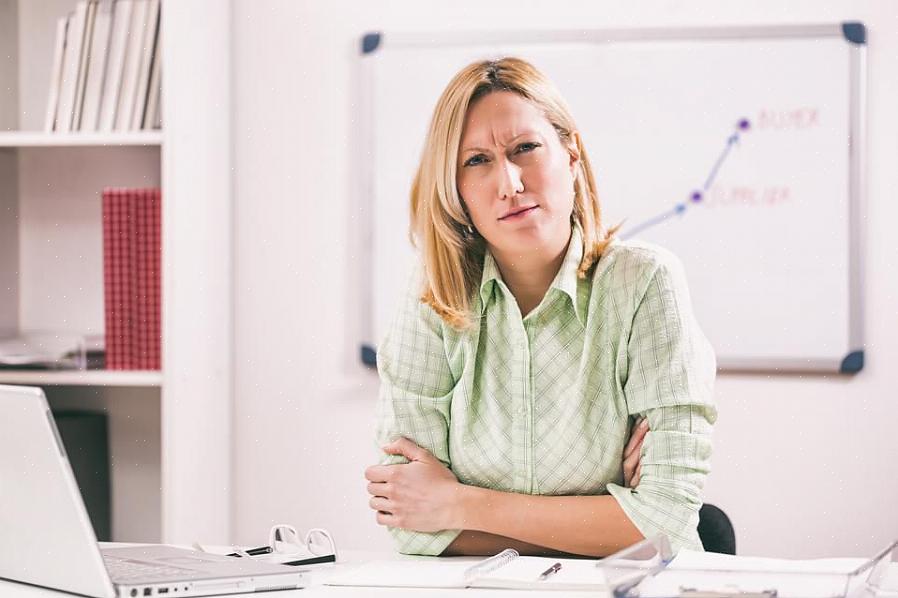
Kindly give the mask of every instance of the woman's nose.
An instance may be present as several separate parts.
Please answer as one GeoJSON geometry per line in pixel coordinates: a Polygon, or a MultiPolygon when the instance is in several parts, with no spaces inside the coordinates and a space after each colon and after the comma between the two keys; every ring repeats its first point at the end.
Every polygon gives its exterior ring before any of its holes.
{"type": "Polygon", "coordinates": [[[499,172],[499,179],[497,189],[499,199],[505,200],[510,199],[516,194],[523,192],[523,186],[520,167],[509,160],[501,160],[498,170],[499,172]]]}

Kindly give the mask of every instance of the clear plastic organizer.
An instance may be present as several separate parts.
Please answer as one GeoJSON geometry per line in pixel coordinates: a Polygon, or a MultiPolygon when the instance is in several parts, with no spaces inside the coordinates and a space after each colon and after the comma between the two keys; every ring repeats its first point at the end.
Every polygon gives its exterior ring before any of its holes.
{"type": "Polygon", "coordinates": [[[608,557],[598,563],[615,598],[641,598],[666,597],[701,598],[712,596],[720,598],[826,598],[844,596],[857,597],[898,597],[898,541],[893,542],[870,558],[837,558],[797,560],[747,557],[683,551],[674,559],[668,539],[664,536],[655,536],[608,557]]]}

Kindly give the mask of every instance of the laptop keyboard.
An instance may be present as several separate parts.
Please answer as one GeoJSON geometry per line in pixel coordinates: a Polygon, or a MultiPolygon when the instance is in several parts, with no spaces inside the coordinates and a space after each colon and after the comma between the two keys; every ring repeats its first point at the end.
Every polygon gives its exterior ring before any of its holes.
{"type": "Polygon", "coordinates": [[[138,579],[168,577],[178,577],[182,576],[186,573],[192,573],[192,571],[181,568],[173,567],[152,563],[147,563],[103,555],[104,561],[111,578],[117,582],[138,579]]]}

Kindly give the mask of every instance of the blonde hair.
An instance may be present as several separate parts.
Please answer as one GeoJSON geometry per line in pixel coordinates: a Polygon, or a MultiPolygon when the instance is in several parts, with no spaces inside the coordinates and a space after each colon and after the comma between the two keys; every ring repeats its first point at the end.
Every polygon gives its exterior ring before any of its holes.
{"type": "Polygon", "coordinates": [[[563,145],[577,144],[580,156],[574,179],[575,198],[571,221],[582,230],[583,256],[578,269],[578,277],[584,278],[612,240],[616,227],[607,232],[603,226],[595,181],[587,153],[578,136],[573,136],[576,127],[567,105],[554,85],[530,63],[518,58],[507,57],[497,60],[480,61],[469,65],[456,74],[441,95],[435,107],[419,165],[411,190],[410,239],[422,254],[424,269],[424,286],[420,301],[430,306],[449,325],[459,330],[470,328],[475,321],[471,313],[473,294],[480,282],[486,245],[483,238],[468,231],[473,224],[464,207],[456,186],[457,157],[467,109],[479,98],[496,91],[509,91],[519,95],[541,109],[558,134],[563,145]]]}

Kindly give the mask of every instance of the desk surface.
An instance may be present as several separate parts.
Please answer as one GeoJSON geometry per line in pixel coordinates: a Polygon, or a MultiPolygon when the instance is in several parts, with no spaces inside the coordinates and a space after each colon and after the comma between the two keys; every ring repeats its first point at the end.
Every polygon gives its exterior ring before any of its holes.
{"type": "MultiPolygon", "coordinates": [[[[321,584],[330,576],[348,568],[373,560],[400,559],[404,557],[390,552],[350,551],[340,551],[340,561],[335,564],[308,567],[312,577],[312,585],[300,590],[283,591],[264,593],[265,598],[316,598],[323,595],[331,598],[348,597],[413,596],[423,598],[436,598],[459,597],[459,592],[463,591],[466,598],[476,596],[490,596],[494,598],[531,598],[546,597],[559,598],[559,593],[554,591],[467,589],[375,588],[326,586],[321,584]]],[[[1,580],[0,581],[0,598],[73,598],[73,594],[1,580]]],[[[233,597],[257,598],[263,594],[254,593],[250,594],[231,594],[225,595],[233,597]]],[[[610,594],[591,592],[589,596],[610,596],[610,594]]],[[[480,560],[475,558],[465,558],[472,561],[480,560]]]]}
{"type": "MultiPolygon", "coordinates": [[[[560,593],[556,591],[473,589],[376,588],[324,586],[323,582],[330,576],[354,566],[374,560],[397,559],[410,558],[388,552],[350,551],[340,551],[340,562],[335,564],[319,565],[307,568],[311,575],[311,584],[305,589],[265,593],[266,598],[315,598],[324,596],[332,598],[347,597],[413,596],[423,598],[437,598],[460,597],[459,592],[464,592],[464,597],[488,596],[495,598],[558,598],[560,593]]],[[[0,580],[0,598],[70,598],[75,595],[53,590],[0,580]]],[[[898,586],[898,563],[891,563],[888,577],[898,586]]],[[[610,596],[610,593],[593,591],[588,593],[572,591],[571,595],[598,597],[610,596]]],[[[254,592],[253,594],[231,594],[227,596],[248,598],[262,596],[254,592]]],[[[464,559],[474,561],[479,560],[471,557],[464,559]]]]}

